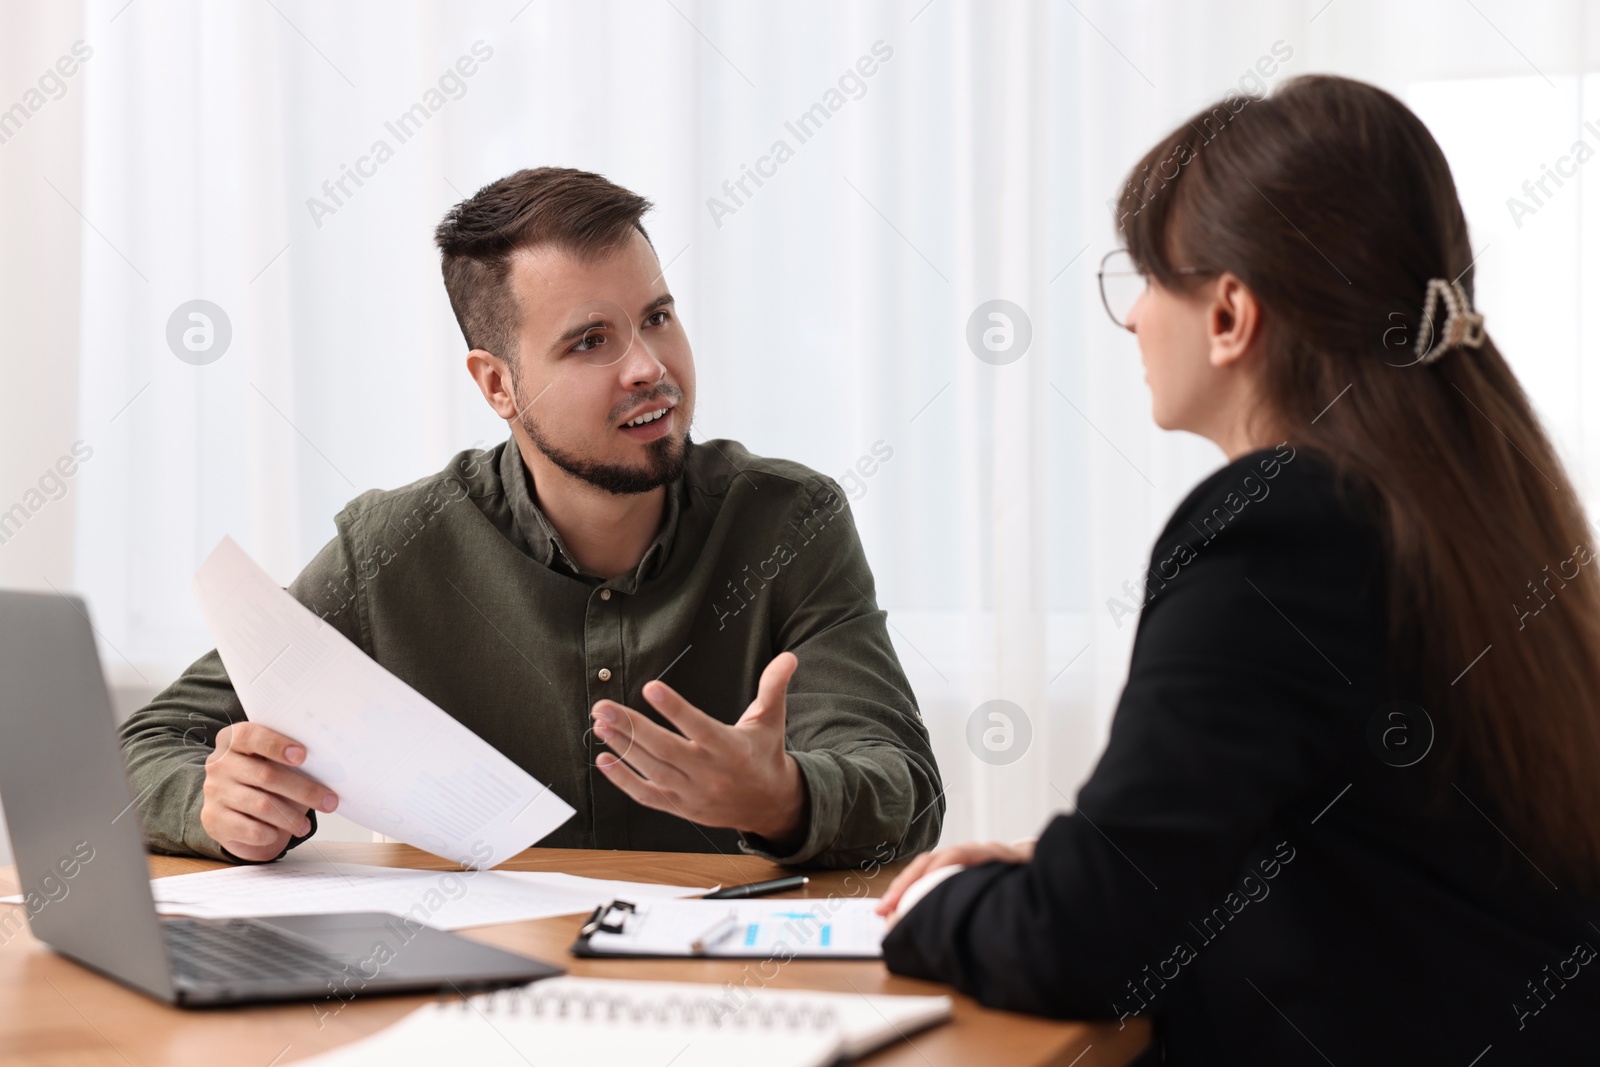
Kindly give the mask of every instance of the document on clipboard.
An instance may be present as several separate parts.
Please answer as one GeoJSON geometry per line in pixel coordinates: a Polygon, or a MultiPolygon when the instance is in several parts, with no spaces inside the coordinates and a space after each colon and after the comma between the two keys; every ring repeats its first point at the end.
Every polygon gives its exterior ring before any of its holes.
{"type": "Polygon", "coordinates": [[[879,959],[887,921],[874,913],[877,898],[807,898],[789,899],[612,901],[594,910],[571,949],[576,956],[624,958],[655,957],[879,959]]]}

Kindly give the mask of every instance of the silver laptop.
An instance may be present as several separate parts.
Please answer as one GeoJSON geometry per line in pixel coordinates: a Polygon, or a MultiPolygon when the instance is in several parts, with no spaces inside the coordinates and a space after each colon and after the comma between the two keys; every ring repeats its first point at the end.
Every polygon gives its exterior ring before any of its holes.
{"type": "Polygon", "coordinates": [[[142,838],[88,615],[77,597],[0,591],[0,792],[25,902],[21,907],[0,906],[0,926],[28,922],[37,938],[62,954],[161,1000],[189,1007],[291,999],[339,999],[380,992],[477,989],[526,982],[562,973],[559,968],[392,915],[377,913],[304,915],[221,920],[159,917],[154,906],[142,838]]]}

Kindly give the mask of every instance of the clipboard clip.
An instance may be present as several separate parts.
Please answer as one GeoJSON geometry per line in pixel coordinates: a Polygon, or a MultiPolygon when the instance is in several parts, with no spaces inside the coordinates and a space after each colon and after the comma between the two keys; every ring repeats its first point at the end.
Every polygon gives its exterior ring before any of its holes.
{"type": "Polygon", "coordinates": [[[613,900],[596,908],[580,930],[579,939],[586,939],[598,932],[618,934],[623,932],[627,916],[636,912],[636,904],[623,900],[613,900]]]}

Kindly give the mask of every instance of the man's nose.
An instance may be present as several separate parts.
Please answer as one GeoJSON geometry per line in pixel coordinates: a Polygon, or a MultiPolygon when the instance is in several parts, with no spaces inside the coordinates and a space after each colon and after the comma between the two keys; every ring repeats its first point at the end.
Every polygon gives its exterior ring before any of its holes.
{"type": "Polygon", "coordinates": [[[650,342],[640,335],[636,334],[619,367],[623,384],[630,389],[653,386],[661,381],[666,375],[665,365],[655,354],[650,342]]]}

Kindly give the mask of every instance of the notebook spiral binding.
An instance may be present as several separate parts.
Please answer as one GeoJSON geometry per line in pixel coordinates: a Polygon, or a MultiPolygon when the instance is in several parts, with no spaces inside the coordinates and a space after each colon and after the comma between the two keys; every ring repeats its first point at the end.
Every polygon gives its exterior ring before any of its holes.
{"type": "Polygon", "coordinates": [[[582,1023],[617,1023],[734,1030],[835,1030],[840,1023],[833,1009],[781,998],[748,998],[741,1004],[736,995],[687,997],[674,994],[654,997],[575,992],[557,988],[547,989],[540,985],[496,991],[453,1002],[460,1013],[480,1013],[487,1017],[582,1023]]]}

